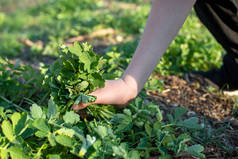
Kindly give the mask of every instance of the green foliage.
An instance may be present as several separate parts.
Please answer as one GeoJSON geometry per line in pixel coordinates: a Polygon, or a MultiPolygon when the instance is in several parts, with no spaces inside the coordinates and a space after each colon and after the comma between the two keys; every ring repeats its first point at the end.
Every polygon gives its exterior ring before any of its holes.
{"type": "Polygon", "coordinates": [[[200,153],[205,150],[204,149],[201,145],[195,145],[188,147],[188,149],[186,151],[191,154],[197,157],[202,158],[206,158],[204,154],[200,153]]]}
{"type": "Polygon", "coordinates": [[[15,65],[11,63],[6,59],[4,59],[0,58],[0,91],[1,89],[0,96],[0,105],[6,108],[15,107],[18,103],[25,104],[26,100],[26,99],[30,98],[33,100],[39,100],[41,97],[43,101],[42,94],[38,94],[41,92],[46,92],[48,90],[43,87],[42,86],[43,76],[40,72],[35,70],[35,69],[28,65],[22,66],[18,60],[15,65]],[[17,104],[12,104],[15,103],[17,104]]]}
{"type": "MultiPolygon", "coordinates": [[[[71,105],[76,102],[89,102],[90,97],[87,94],[99,87],[103,87],[104,83],[102,76],[102,59],[93,53],[92,49],[89,45],[76,43],[70,48],[63,47],[59,58],[49,69],[45,76],[45,85],[50,87],[51,94],[52,99],[48,101],[48,108],[33,103],[29,110],[19,109],[20,106],[16,105],[13,113],[0,108],[1,118],[0,154],[2,158],[39,158],[61,158],[65,157],[70,158],[110,158],[115,157],[127,159],[133,158],[137,159],[142,158],[147,158],[154,153],[160,156],[168,156],[170,151],[174,156],[184,152],[186,152],[203,159],[202,146],[198,145],[188,147],[193,141],[189,134],[200,129],[197,117],[182,120],[182,115],[186,112],[186,108],[179,108],[174,111],[174,114],[167,114],[170,118],[169,122],[163,122],[163,115],[158,106],[152,103],[144,104],[144,98],[139,97],[130,104],[128,108],[117,112],[110,110],[111,107],[93,105],[87,108],[88,113],[95,117],[94,120],[87,121],[86,119],[81,120],[79,115],[73,111],[68,111],[62,103],[57,99],[67,99],[63,102],[68,104],[68,100],[72,100],[71,105]],[[62,94],[67,95],[61,98],[62,94]],[[58,93],[56,97],[54,93],[58,93]]],[[[1,97],[12,104],[5,96],[1,97]]],[[[19,74],[14,80],[18,81],[19,74]]]]}
{"type": "MultiPolygon", "coordinates": [[[[139,37],[143,31],[150,8],[150,3],[141,0],[115,1],[115,5],[110,9],[104,1],[90,0],[53,0],[46,3],[41,0],[37,6],[30,4],[25,4],[26,1],[21,1],[23,7],[14,7],[17,10],[7,13],[4,7],[12,2],[4,0],[0,2],[1,11],[0,16],[0,56],[12,58],[24,55],[24,59],[32,59],[51,55],[56,56],[58,46],[69,38],[91,33],[100,28],[112,28],[125,39],[132,36],[135,40],[110,46],[106,50],[104,71],[101,64],[103,60],[93,53],[92,48],[88,45],[75,44],[71,47],[61,47],[59,59],[50,67],[46,76],[44,70],[38,71],[29,66],[23,66],[18,63],[12,64],[4,59],[0,59],[0,121],[1,125],[0,146],[0,158],[48,158],[52,159],[69,158],[130,158],[134,159],[147,158],[152,155],[162,158],[172,158],[184,152],[200,158],[205,158],[202,153],[203,147],[195,143],[214,143],[213,137],[223,130],[217,130],[217,132],[207,133],[200,125],[197,118],[182,119],[182,115],[186,112],[186,108],[176,108],[172,114],[161,112],[157,105],[150,103],[144,104],[144,98],[138,98],[130,104],[128,108],[121,111],[105,105],[92,105],[87,108],[87,114],[96,118],[83,119],[76,113],[68,109],[74,104],[93,102],[95,97],[87,95],[98,87],[104,87],[104,79],[114,79],[120,77],[127,66],[137,46],[139,37]],[[18,41],[19,37],[29,39],[34,42],[41,40],[44,44],[42,49],[37,50],[33,47],[27,47],[18,41]],[[120,8],[121,4],[133,5],[135,2],[138,6],[134,9],[120,8]],[[46,87],[42,87],[43,77],[46,87]],[[49,100],[49,90],[53,100],[49,100]],[[168,122],[162,118],[167,115],[168,122]],[[44,107],[48,100],[48,108],[44,107]]],[[[215,67],[219,67],[221,63],[221,58],[224,52],[207,31],[201,25],[192,11],[182,29],[173,42],[156,68],[155,72],[163,75],[170,74],[181,74],[188,71],[205,70],[215,67]]],[[[145,90],[163,90],[163,82],[152,77],[145,86],[145,90]]]]}
{"type": "Polygon", "coordinates": [[[61,50],[59,59],[51,66],[48,72],[45,80],[45,84],[49,86],[51,90],[51,97],[56,104],[65,106],[70,107],[74,104],[93,102],[97,99],[93,96],[86,95],[98,88],[104,87],[104,80],[102,77],[102,73],[103,59],[96,55],[93,51],[92,47],[85,43],[84,44],[74,43],[74,46],[69,47],[62,47],[61,50]]]}
{"type": "MultiPolygon", "coordinates": [[[[162,113],[157,106],[152,103],[144,104],[142,98],[138,98],[133,102],[131,103],[128,109],[124,109],[122,113],[116,113],[112,120],[106,122],[101,120],[87,121],[81,121],[76,113],[71,111],[61,115],[57,116],[59,113],[56,105],[51,99],[48,103],[48,108],[43,111],[40,106],[33,104],[30,109],[30,113],[15,113],[11,115],[6,119],[1,122],[1,130],[4,136],[1,136],[1,142],[0,146],[1,150],[0,156],[10,156],[14,158],[45,158],[50,155],[53,158],[63,158],[65,155],[68,158],[82,157],[87,158],[101,157],[106,158],[118,157],[126,159],[135,158],[133,159],[146,158],[151,154],[157,153],[159,155],[166,156],[169,151],[174,153],[175,155],[183,152],[187,152],[199,158],[204,158],[202,152],[204,148],[200,145],[187,146],[192,140],[189,134],[191,128],[187,129],[186,126],[175,123],[166,123],[162,121],[162,113]],[[176,130],[183,127],[188,132],[186,133],[181,133],[176,130]],[[58,155],[52,155],[56,153],[58,155]]],[[[174,116],[179,117],[178,121],[182,121],[181,118],[182,115],[180,107],[175,112],[174,116]]],[[[198,130],[195,126],[193,129],[198,130]]]]}

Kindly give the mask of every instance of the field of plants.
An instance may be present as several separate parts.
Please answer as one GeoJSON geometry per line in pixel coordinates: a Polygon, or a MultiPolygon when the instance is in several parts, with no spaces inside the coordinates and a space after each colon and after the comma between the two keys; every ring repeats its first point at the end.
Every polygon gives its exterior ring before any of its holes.
{"type": "Polygon", "coordinates": [[[123,109],[116,108],[112,105],[98,105],[94,104],[81,111],[74,111],[70,108],[75,104],[93,102],[97,97],[87,95],[96,89],[104,87],[105,80],[116,79],[120,77],[128,65],[142,34],[151,6],[151,0],[58,0],[0,0],[0,124],[0,159],[57,159],[70,158],[109,159],[113,158],[122,159],[167,159],[176,158],[181,159],[202,158],[238,158],[238,98],[227,96],[201,79],[188,79],[183,73],[201,70],[205,71],[214,68],[220,67],[222,63],[222,58],[225,52],[201,23],[192,10],[184,25],[159,63],[140,94],[123,109]]]}

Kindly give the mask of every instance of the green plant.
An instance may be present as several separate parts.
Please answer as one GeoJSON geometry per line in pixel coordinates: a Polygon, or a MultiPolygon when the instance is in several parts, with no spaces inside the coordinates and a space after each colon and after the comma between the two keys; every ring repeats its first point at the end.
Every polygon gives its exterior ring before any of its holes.
{"type": "Polygon", "coordinates": [[[6,59],[2,59],[1,57],[0,62],[0,90],[1,88],[0,97],[0,105],[6,108],[10,108],[15,106],[14,105],[13,103],[18,104],[23,107],[24,107],[27,101],[27,99],[38,100],[42,99],[42,103],[44,99],[41,93],[43,93],[43,92],[47,94],[47,90],[43,86],[42,88],[43,75],[41,72],[37,71],[30,66],[28,65],[22,66],[18,60],[15,65],[11,63],[6,59]]]}
{"type": "Polygon", "coordinates": [[[177,128],[199,130],[200,128],[196,119],[181,120],[181,116],[186,110],[183,108],[176,109],[174,113],[174,121],[171,123],[166,123],[162,121],[162,114],[157,105],[150,103],[145,105],[142,98],[137,98],[128,109],[124,109],[122,113],[116,113],[112,120],[108,121],[92,120],[94,121],[81,120],[79,115],[72,111],[68,111],[62,114],[58,106],[50,99],[48,103],[48,108],[44,108],[34,103],[30,108],[30,112],[18,113],[20,112],[11,113],[1,108],[1,130],[2,134],[0,138],[0,156],[4,159],[10,156],[12,159],[39,158],[65,158],[76,158],[77,156],[83,158],[109,158],[114,157],[127,159],[132,158],[138,159],[141,158],[147,158],[152,154],[164,157],[171,157],[170,152],[176,155],[185,152],[200,158],[205,158],[202,153],[203,147],[197,144],[190,146],[186,143],[192,142],[192,138],[190,137],[188,132],[179,134],[177,128]]]}
{"type": "MultiPolygon", "coordinates": [[[[94,53],[92,47],[86,43],[82,44],[74,43],[74,45],[70,47],[64,47],[64,46],[60,48],[60,56],[49,69],[46,76],[44,83],[50,88],[50,94],[51,98],[57,105],[61,106],[61,111],[63,112],[70,109],[72,105],[76,105],[82,103],[91,103],[95,101],[97,97],[89,95],[87,95],[96,89],[104,87],[104,83],[105,81],[102,76],[102,69],[104,60],[94,53]]],[[[108,118],[112,116],[113,107],[109,106],[102,106],[92,105],[86,108],[87,113],[95,117],[108,118]]]]}

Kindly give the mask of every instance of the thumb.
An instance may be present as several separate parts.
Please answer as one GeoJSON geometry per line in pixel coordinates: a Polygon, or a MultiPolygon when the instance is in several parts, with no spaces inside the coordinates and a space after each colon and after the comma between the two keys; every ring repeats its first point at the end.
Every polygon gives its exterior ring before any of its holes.
{"type": "Polygon", "coordinates": [[[90,94],[89,95],[97,96],[95,97],[97,97],[95,102],[89,103],[83,103],[81,102],[80,104],[74,105],[72,107],[73,110],[80,110],[84,109],[88,106],[92,104],[97,104],[98,102],[98,97],[97,93],[93,92],[90,94]]]}
{"type": "Polygon", "coordinates": [[[93,103],[89,103],[85,104],[81,103],[82,104],[74,105],[73,104],[72,109],[75,110],[80,110],[84,109],[89,105],[93,103]]]}

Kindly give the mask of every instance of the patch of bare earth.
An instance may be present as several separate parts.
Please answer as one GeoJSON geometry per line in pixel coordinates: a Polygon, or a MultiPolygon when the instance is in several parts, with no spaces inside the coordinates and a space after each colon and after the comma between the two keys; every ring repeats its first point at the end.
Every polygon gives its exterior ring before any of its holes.
{"type": "MultiPolygon", "coordinates": [[[[161,109],[166,112],[169,112],[176,107],[181,106],[187,107],[188,111],[186,114],[187,117],[195,116],[199,118],[203,122],[205,121],[206,125],[213,131],[223,127],[225,128],[221,133],[211,136],[211,140],[218,141],[220,145],[213,143],[209,144],[205,144],[205,150],[204,152],[207,158],[219,158],[236,159],[238,155],[238,124],[237,117],[233,116],[234,108],[234,98],[225,95],[221,92],[217,91],[209,91],[208,86],[209,84],[203,81],[189,80],[183,79],[179,77],[175,76],[156,76],[159,80],[163,80],[165,84],[163,92],[152,91],[148,92],[149,98],[154,100],[159,104],[161,109]]],[[[182,156],[179,158],[192,158],[190,157],[182,156]]]]}

